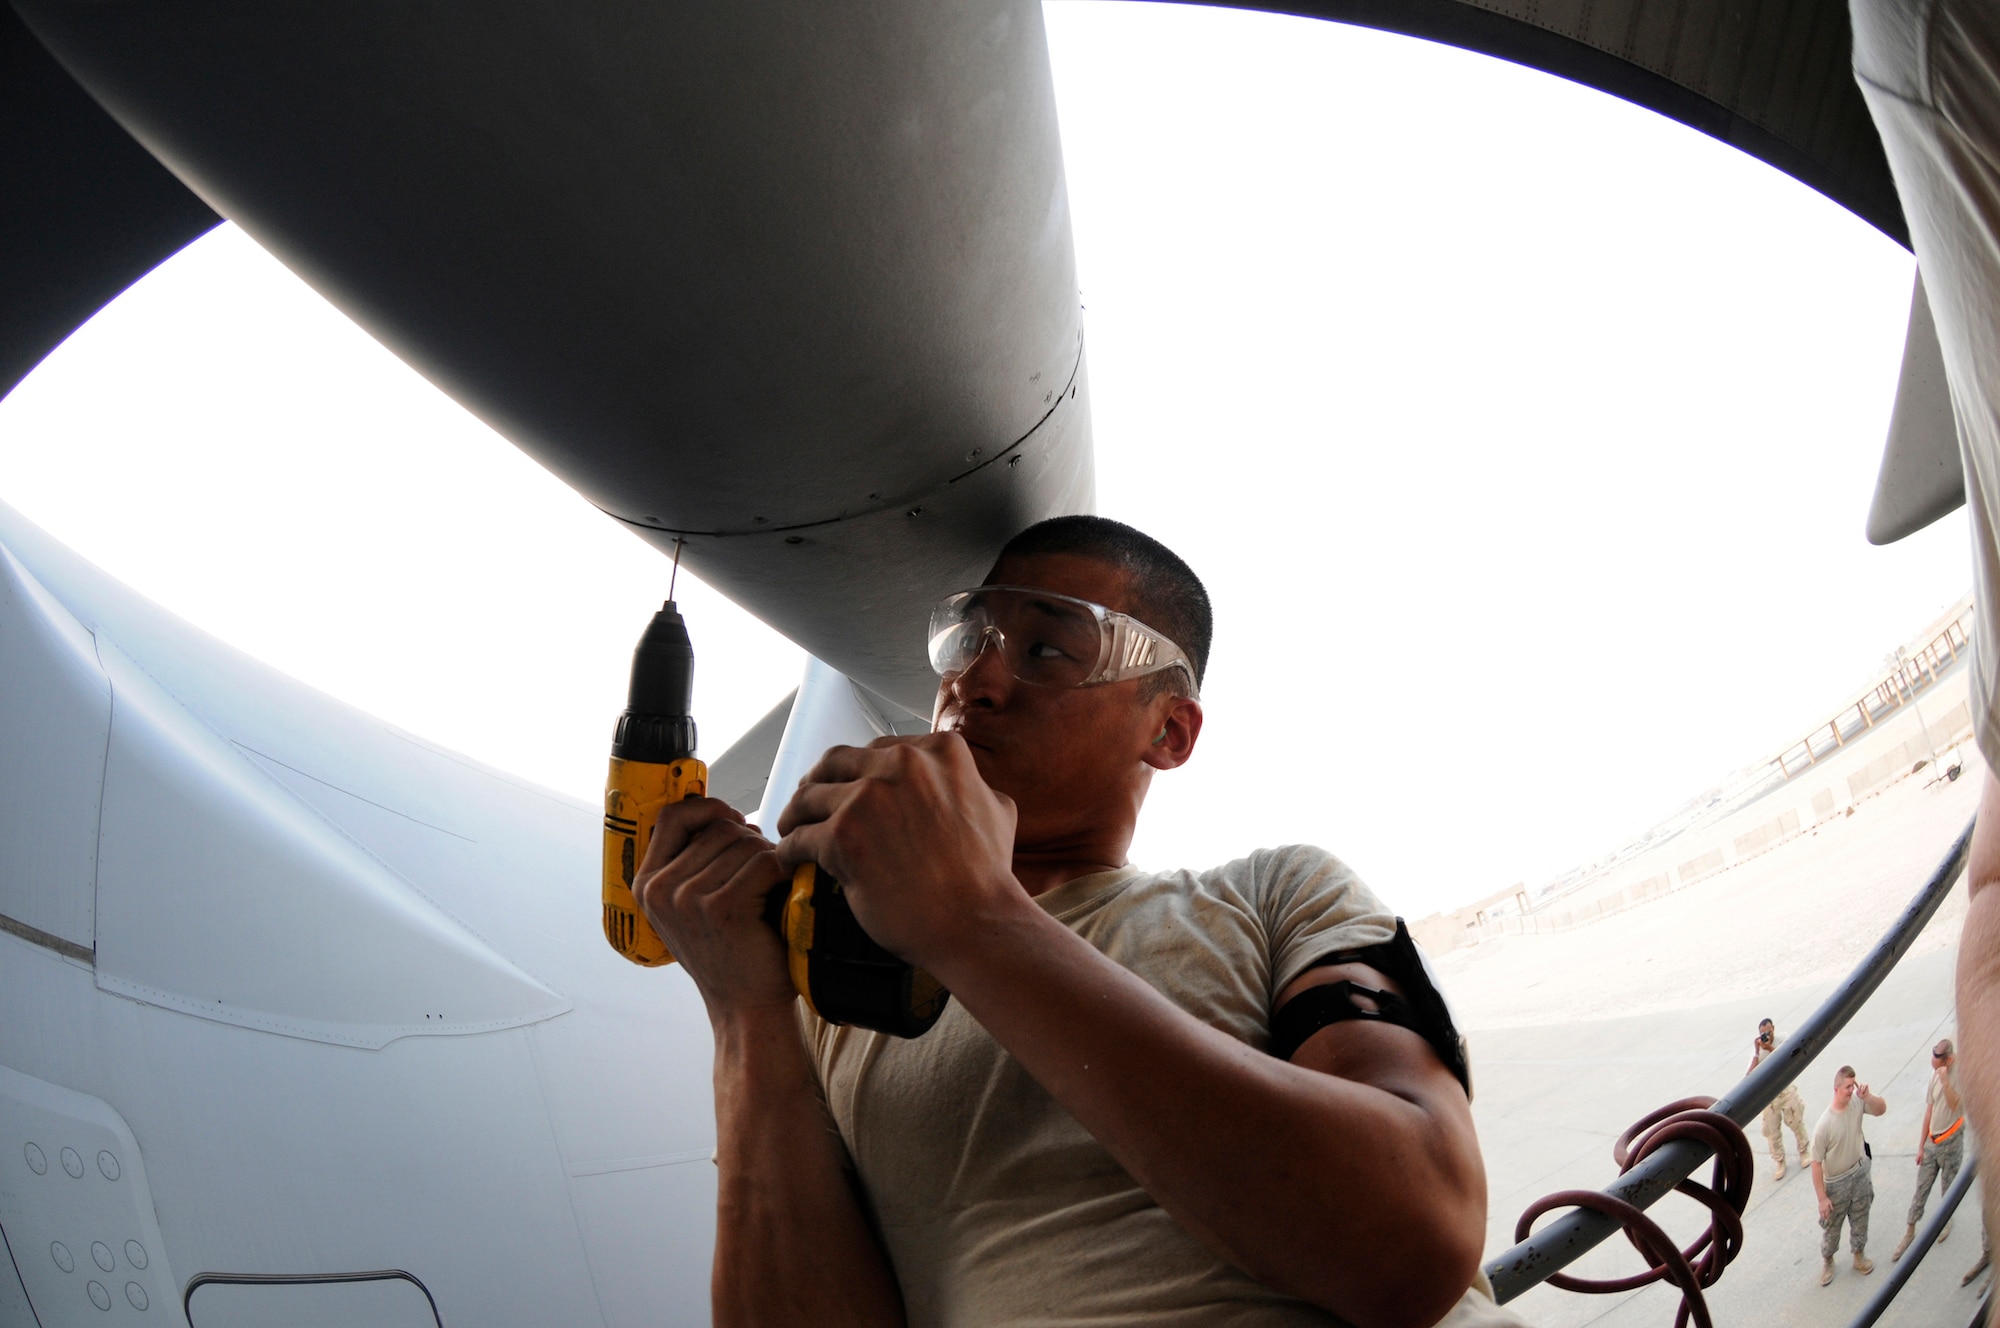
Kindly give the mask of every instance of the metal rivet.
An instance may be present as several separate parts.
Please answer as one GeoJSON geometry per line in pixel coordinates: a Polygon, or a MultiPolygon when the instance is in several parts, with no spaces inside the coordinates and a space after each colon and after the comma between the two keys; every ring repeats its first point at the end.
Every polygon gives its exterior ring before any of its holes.
{"type": "Polygon", "coordinates": [[[135,1282],[128,1282],[125,1287],[125,1294],[129,1304],[137,1311],[145,1311],[149,1305],[149,1299],[143,1287],[135,1282]]]}
{"type": "Polygon", "coordinates": [[[25,1144],[24,1155],[27,1165],[34,1174],[39,1175],[47,1174],[47,1157],[41,1148],[33,1142],[25,1144]]]}
{"type": "Polygon", "coordinates": [[[68,1248],[61,1241],[52,1242],[50,1249],[52,1259],[61,1271],[67,1274],[73,1272],[75,1268],[75,1260],[68,1248]]]}
{"type": "Polygon", "coordinates": [[[786,537],[784,542],[788,545],[798,546],[804,542],[804,537],[799,535],[792,535],[786,537]]]}
{"type": "Polygon", "coordinates": [[[911,517],[920,516],[923,510],[921,506],[910,508],[907,514],[911,517]]]}
{"type": "Polygon", "coordinates": [[[72,1148],[66,1146],[61,1149],[59,1156],[64,1171],[72,1178],[81,1178],[83,1174],[83,1164],[80,1155],[72,1148]]]}
{"type": "Polygon", "coordinates": [[[107,1289],[100,1283],[94,1280],[88,1283],[87,1292],[92,1303],[101,1311],[109,1311],[111,1307],[111,1297],[107,1289]]]}
{"type": "Polygon", "coordinates": [[[125,1252],[128,1262],[135,1268],[142,1270],[148,1267],[149,1257],[144,1246],[135,1240],[128,1240],[125,1245],[125,1252]]]}
{"type": "Polygon", "coordinates": [[[117,1181],[121,1174],[121,1168],[116,1156],[107,1150],[101,1150],[97,1157],[97,1165],[104,1178],[111,1181],[117,1181]]]}
{"type": "Polygon", "coordinates": [[[115,1257],[108,1245],[101,1241],[92,1243],[91,1252],[93,1260],[102,1271],[111,1272],[115,1266],[115,1257]]]}

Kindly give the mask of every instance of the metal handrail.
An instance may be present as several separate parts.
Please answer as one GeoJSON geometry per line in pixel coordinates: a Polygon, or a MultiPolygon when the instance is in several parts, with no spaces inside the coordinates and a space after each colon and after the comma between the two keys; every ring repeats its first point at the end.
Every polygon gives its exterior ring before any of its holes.
{"type": "Polygon", "coordinates": [[[1957,1177],[1941,1199],[1937,1209],[1916,1239],[1866,1305],[1850,1323],[1849,1328],[1871,1328],[1888,1308],[1900,1290],[1914,1274],[1916,1267],[1930,1251],[1939,1234],[1969,1190],[1977,1171],[1977,1156],[1968,1156],[1957,1177]]]}
{"type": "MultiPolygon", "coordinates": [[[[1829,1044],[1880,985],[1938,909],[1963,870],[1973,826],[1969,821],[1938,868],[1865,958],[1817,1010],[1786,1041],[1712,1108],[1747,1127],[1829,1044]]],[[[1576,1210],[1554,1222],[1490,1261],[1484,1270],[1500,1303],[1508,1302],[1545,1280],[1621,1229],[1617,1222],[1592,1211],[1576,1210]]],[[[1602,1191],[1643,1211],[1669,1192],[1714,1154],[1709,1148],[1687,1140],[1667,1145],[1602,1191]]]]}

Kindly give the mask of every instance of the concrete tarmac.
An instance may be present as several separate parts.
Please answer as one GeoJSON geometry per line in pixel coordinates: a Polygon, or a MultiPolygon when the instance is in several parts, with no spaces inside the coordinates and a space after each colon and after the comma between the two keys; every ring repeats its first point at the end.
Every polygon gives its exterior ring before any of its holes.
{"type": "MultiPolygon", "coordinates": [[[[1442,957],[1441,973],[1470,1033],[1477,1119],[1489,1177],[1488,1258],[1513,1245],[1515,1217],[1536,1197],[1564,1188],[1600,1188],[1616,1176],[1611,1144],[1628,1125],[1659,1105],[1693,1094],[1718,1095],[1742,1077],[1758,1019],[1772,1016],[1784,1034],[1821,1002],[1928,875],[1974,807],[1982,771],[1975,763],[1956,785],[1906,780],[1840,821],[1695,887],[1564,935],[1498,938],[1442,957]],[[1621,1007],[1623,1017],[1591,1017],[1621,1007]]],[[[1939,1036],[1953,1036],[1952,977],[1964,900],[1961,884],[1919,944],[1842,1034],[1799,1078],[1808,1132],[1830,1101],[1833,1071],[1844,1062],[1889,1103],[1887,1116],[1867,1119],[1876,1194],[1867,1251],[1878,1267],[1867,1277],[1853,1273],[1844,1235],[1832,1286],[1821,1288],[1817,1208],[1812,1182],[1787,1134],[1787,1178],[1778,1183],[1758,1124],[1748,1130],[1757,1165],[1742,1253],[1707,1296],[1718,1326],[1845,1325],[1881,1283],[1903,1231],[1913,1183],[1930,1048],[1939,1036]]],[[[1958,1280],[1980,1253],[1976,1186],[1944,1243],[1933,1249],[1882,1324],[1961,1327],[1973,1319],[1983,1278],[1962,1289],[1958,1280]]],[[[1667,1328],[1679,1294],[1662,1286],[1610,1296],[1586,1296],[1543,1286],[1511,1306],[1541,1328],[1667,1328]]],[[[1616,1277],[1639,1271],[1642,1260],[1622,1238],[1613,1238],[1573,1266],[1579,1276],[1616,1277]]],[[[1705,1224],[1705,1209],[1672,1195],[1650,1212],[1684,1247],[1705,1224]]]]}

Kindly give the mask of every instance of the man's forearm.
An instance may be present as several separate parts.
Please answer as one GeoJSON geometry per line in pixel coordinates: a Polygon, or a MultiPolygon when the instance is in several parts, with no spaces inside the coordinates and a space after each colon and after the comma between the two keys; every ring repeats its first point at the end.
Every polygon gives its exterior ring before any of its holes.
{"type": "MultiPolygon", "coordinates": [[[[1227,1259],[1266,1284],[1317,1303],[1360,1325],[1436,1322],[1474,1276],[1484,1232],[1484,1179],[1468,1111],[1446,1120],[1384,1089],[1287,1064],[1200,1023],[1031,904],[994,921],[977,947],[931,966],[967,1009],[1182,1225],[1227,1259]]],[[[1435,1066],[1454,1096],[1461,1092],[1447,1070],[1435,1066]]]]}
{"type": "Polygon", "coordinates": [[[714,1072],[718,1129],[718,1229],[712,1285],[714,1323],[722,1328],[750,1328],[754,1325],[900,1325],[903,1307],[892,1272],[864,1216],[843,1164],[842,1149],[821,1101],[809,1056],[792,1012],[762,1012],[717,1022],[714,1072]]]}

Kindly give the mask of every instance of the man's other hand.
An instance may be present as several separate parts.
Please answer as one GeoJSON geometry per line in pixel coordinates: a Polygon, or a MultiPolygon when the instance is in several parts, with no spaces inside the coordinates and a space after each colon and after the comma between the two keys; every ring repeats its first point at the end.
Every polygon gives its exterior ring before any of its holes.
{"type": "Polygon", "coordinates": [[[832,747],[810,771],[779,819],[778,857],[785,865],[814,861],[842,882],[861,927],[879,944],[917,966],[931,967],[931,955],[951,950],[955,939],[997,908],[1028,899],[1012,872],[1016,816],[1014,801],[986,785],[963,738],[948,731],[916,737],[885,737],[864,748],[832,747]]]}
{"type": "Polygon", "coordinates": [[[789,1006],[795,997],[781,941],[762,918],[765,897],[788,876],[768,841],[727,803],[711,798],[690,798],[663,808],[633,885],[642,910],[677,962],[686,968],[702,994],[712,1021],[743,1008],[789,1006]]]}

